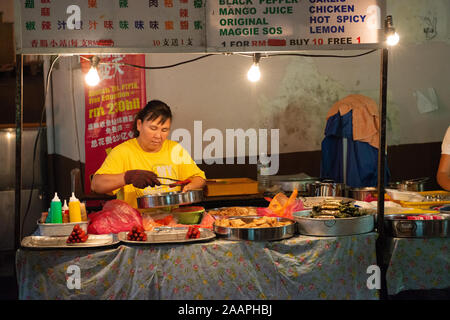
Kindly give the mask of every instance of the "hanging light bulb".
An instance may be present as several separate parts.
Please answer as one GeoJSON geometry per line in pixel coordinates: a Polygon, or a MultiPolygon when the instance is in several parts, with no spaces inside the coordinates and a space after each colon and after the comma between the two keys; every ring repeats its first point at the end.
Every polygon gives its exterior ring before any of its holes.
{"type": "Polygon", "coordinates": [[[252,82],[255,82],[260,80],[261,75],[259,67],[259,62],[261,55],[260,53],[255,53],[253,59],[253,63],[247,74],[248,80],[252,82]]]}
{"type": "Polygon", "coordinates": [[[386,39],[386,41],[387,45],[392,46],[397,45],[399,41],[399,35],[395,32],[395,28],[393,27],[393,23],[392,16],[390,15],[386,17],[385,25],[386,39]]]}
{"type": "Polygon", "coordinates": [[[99,84],[100,80],[100,79],[97,68],[98,64],[100,60],[97,56],[93,56],[91,60],[91,67],[88,73],[86,74],[85,79],[86,83],[90,86],[95,86],[99,84]]]}

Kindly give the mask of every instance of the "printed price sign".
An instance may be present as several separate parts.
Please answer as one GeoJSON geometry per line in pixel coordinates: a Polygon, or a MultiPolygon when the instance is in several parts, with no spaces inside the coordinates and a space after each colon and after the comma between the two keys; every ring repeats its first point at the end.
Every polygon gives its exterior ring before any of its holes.
{"type": "Polygon", "coordinates": [[[371,0],[336,0],[332,1],[316,0],[215,0],[207,2],[207,37],[208,51],[222,51],[226,52],[235,51],[289,51],[311,49],[355,49],[380,47],[380,43],[384,42],[383,31],[383,23],[385,12],[385,1],[371,0]]]}

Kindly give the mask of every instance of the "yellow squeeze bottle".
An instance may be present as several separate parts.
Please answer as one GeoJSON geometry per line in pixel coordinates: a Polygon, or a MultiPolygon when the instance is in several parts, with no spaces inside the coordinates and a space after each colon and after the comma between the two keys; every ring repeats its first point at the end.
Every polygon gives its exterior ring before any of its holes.
{"type": "Polygon", "coordinates": [[[81,217],[81,213],[80,202],[75,196],[73,192],[69,202],[69,213],[70,221],[71,223],[76,222],[80,222],[82,221],[81,217]]]}

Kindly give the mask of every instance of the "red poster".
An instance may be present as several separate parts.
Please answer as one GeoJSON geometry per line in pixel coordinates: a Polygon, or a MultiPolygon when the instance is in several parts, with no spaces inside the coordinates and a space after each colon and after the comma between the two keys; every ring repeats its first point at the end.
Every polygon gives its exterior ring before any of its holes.
{"type": "MultiPolygon", "coordinates": [[[[85,83],[85,189],[87,195],[90,191],[90,178],[102,164],[110,150],[119,144],[133,137],[133,124],[135,114],[146,105],[146,93],[145,70],[118,64],[125,63],[145,66],[145,55],[102,55],[98,69],[101,81],[97,86],[91,87],[85,83]],[[110,61],[112,64],[103,64],[110,61]]],[[[81,64],[84,75],[90,70],[90,62],[81,58],[81,64]]]]}

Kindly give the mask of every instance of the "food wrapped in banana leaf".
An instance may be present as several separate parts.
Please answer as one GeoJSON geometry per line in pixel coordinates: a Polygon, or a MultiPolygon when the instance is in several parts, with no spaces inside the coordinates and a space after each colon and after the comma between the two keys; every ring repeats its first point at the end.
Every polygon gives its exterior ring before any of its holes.
{"type": "Polygon", "coordinates": [[[326,201],[320,205],[312,207],[311,217],[316,218],[321,218],[326,215],[328,219],[331,216],[338,218],[358,217],[359,216],[366,215],[367,213],[354,206],[351,202],[330,200],[332,201],[326,201]]]}

